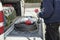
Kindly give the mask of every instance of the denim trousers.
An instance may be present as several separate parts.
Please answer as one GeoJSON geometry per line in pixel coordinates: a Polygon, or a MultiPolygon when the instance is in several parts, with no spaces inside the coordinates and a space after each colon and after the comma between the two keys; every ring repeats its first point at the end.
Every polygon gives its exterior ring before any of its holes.
{"type": "Polygon", "coordinates": [[[48,23],[47,25],[46,23],[46,28],[45,39],[48,40],[59,40],[59,26],[60,24],[58,23],[48,23]]]}

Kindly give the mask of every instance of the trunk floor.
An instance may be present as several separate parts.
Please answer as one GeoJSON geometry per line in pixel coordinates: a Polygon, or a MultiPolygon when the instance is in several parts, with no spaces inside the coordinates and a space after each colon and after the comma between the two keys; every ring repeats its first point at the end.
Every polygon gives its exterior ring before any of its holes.
{"type": "Polygon", "coordinates": [[[24,32],[14,30],[7,36],[13,36],[24,37],[40,37],[37,31],[31,32],[26,31],[24,32]]]}

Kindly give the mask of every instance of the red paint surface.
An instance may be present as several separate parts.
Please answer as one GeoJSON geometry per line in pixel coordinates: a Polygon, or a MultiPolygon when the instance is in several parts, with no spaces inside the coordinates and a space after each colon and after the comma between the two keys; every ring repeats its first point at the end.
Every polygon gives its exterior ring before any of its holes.
{"type": "Polygon", "coordinates": [[[0,35],[4,33],[4,27],[0,27],[0,35]]]}
{"type": "MultiPolygon", "coordinates": [[[[0,23],[3,22],[4,22],[4,16],[3,11],[0,11],[0,23]]],[[[0,35],[4,33],[4,25],[1,27],[0,25],[0,35]]]]}
{"type": "Polygon", "coordinates": [[[0,11],[0,22],[3,22],[4,20],[4,16],[2,11],[0,11]]]}

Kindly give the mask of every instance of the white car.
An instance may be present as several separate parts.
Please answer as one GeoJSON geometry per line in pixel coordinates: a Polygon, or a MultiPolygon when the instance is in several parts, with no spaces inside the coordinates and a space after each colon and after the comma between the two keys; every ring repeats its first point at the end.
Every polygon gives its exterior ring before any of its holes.
{"type": "MultiPolygon", "coordinates": [[[[12,26],[10,26],[10,27],[5,33],[5,40],[35,40],[33,39],[38,40],[42,40],[41,36],[40,38],[41,33],[38,33],[42,31],[40,30],[39,32],[35,31],[31,32],[20,32],[15,30],[14,27],[15,27],[14,24],[21,21],[20,17],[19,16],[15,22],[14,22],[12,26]]],[[[25,5],[24,0],[21,0],[21,16],[31,16],[37,19],[37,17],[38,19],[37,14],[40,10],[40,6],[39,5],[41,3],[38,3],[38,7],[37,5],[36,7],[37,3],[35,6],[35,3],[31,3],[30,5],[30,3],[26,3],[25,5]],[[31,6],[34,5],[34,7],[31,6]],[[36,11],[37,9],[37,13],[36,11]]],[[[35,22],[35,19],[34,20],[35,22]]]]}
{"type": "MultiPolygon", "coordinates": [[[[14,28],[14,24],[17,22],[19,22],[20,17],[16,16],[18,17],[16,18],[15,19],[7,30],[5,31],[4,32],[5,35],[2,34],[4,33],[0,34],[2,35],[0,39],[0,40],[4,40],[4,38],[5,36],[5,40],[42,40],[41,36],[39,35],[43,35],[43,36],[43,40],[45,36],[44,36],[45,35],[40,33],[42,33],[41,30],[42,29],[40,24],[40,27],[38,29],[38,33],[37,31],[29,32],[23,32],[15,31],[14,28]]],[[[40,12],[40,3],[33,3],[29,4],[31,3],[26,3],[25,5],[24,0],[21,0],[21,16],[31,16],[36,18],[37,19],[38,19],[37,14],[38,13],[40,12]]],[[[1,8],[2,9],[2,5],[1,3],[1,7],[0,10],[1,8]]],[[[1,24],[3,27],[3,22],[1,24]]],[[[44,24],[44,22],[40,23],[42,24],[44,24]]],[[[39,2],[39,1],[38,0],[38,2],[39,2]]],[[[19,12],[20,12],[20,11],[19,10],[19,12]]],[[[3,18],[2,17],[2,19],[3,19],[3,18]]],[[[35,22],[35,19],[34,20],[35,22]]],[[[43,26],[44,26],[45,25],[43,25],[43,26]]],[[[43,29],[43,31],[44,31],[44,30],[43,29]]],[[[1,11],[2,11],[2,10],[1,10],[1,11]]]]}

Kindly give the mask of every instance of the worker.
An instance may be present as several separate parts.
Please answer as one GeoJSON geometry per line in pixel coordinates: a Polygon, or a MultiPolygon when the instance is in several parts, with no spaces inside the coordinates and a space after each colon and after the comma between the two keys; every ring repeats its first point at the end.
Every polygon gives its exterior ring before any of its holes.
{"type": "Polygon", "coordinates": [[[38,13],[39,17],[43,18],[46,25],[46,30],[45,39],[48,40],[59,40],[59,27],[60,23],[59,25],[60,21],[60,0],[43,0],[43,5],[42,3],[43,7],[42,10],[39,14],[38,13]]]}

